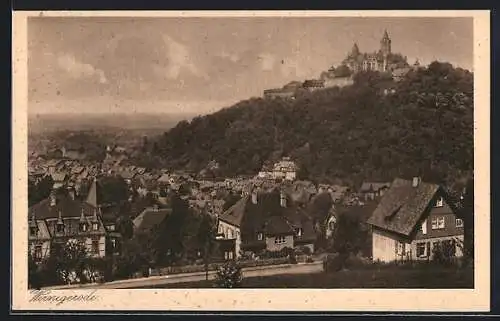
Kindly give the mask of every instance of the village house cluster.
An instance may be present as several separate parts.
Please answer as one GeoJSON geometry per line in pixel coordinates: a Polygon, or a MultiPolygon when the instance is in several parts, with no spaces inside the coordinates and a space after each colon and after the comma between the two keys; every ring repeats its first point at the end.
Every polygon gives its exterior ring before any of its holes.
{"type": "MultiPolygon", "coordinates": [[[[148,233],[152,227],[162,222],[171,212],[167,197],[172,190],[188,201],[189,206],[212,215],[217,223],[217,240],[220,244],[225,259],[236,259],[243,255],[257,258],[262,251],[275,252],[288,248],[307,253],[315,253],[315,241],[320,234],[332,237],[335,230],[339,206],[355,207],[361,211],[370,211],[367,223],[372,232],[372,257],[374,261],[414,260],[431,259],[434,247],[440,242],[452,242],[456,248],[456,256],[463,255],[457,242],[463,240],[463,222],[453,201],[443,187],[421,181],[418,177],[408,180],[397,178],[390,182],[365,182],[358,188],[327,184],[318,184],[297,179],[298,165],[290,157],[285,157],[271,165],[265,165],[256,175],[230,178],[206,179],[202,173],[175,172],[132,166],[120,166],[119,158],[126,152],[108,148],[106,161],[96,164],[64,153],[55,159],[31,154],[29,162],[29,178],[34,185],[49,176],[53,181],[50,196],[29,207],[29,249],[36,261],[51,255],[51,249],[72,240],[82,241],[91,255],[95,257],[113,256],[120,253],[121,236],[118,227],[121,217],[125,214],[133,220],[134,233],[148,233]],[[119,177],[125,185],[126,200],[117,203],[105,190],[110,179],[119,177]],[[324,195],[329,195],[333,206],[320,214],[312,211],[311,204],[324,195]],[[225,201],[230,194],[238,200],[224,210],[225,201]]],[[[217,162],[211,162],[210,168],[218,168],[217,162]]]]}

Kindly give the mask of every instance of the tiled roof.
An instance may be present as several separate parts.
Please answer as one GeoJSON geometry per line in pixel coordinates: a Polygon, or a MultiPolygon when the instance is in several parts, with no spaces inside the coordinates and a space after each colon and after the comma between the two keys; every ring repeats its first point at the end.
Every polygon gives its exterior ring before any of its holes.
{"type": "Polygon", "coordinates": [[[438,185],[428,183],[420,182],[417,187],[412,187],[412,181],[396,178],[392,183],[388,191],[385,193],[380,202],[367,222],[382,229],[408,236],[413,230],[415,226],[424,212],[428,208],[437,192],[442,190],[438,185]]]}
{"type": "Polygon", "coordinates": [[[265,223],[264,233],[267,235],[291,234],[295,232],[293,228],[286,218],[282,216],[271,216],[265,223]]]}
{"type": "Polygon", "coordinates": [[[67,175],[65,174],[67,173],[54,173],[50,176],[52,176],[52,179],[56,182],[60,182],[64,181],[67,175]]]}
{"type": "Polygon", "coordinates": [[[31,215],[35,215],[36,219],[40,219],[57,218],[60,212],[62,217],[80,217],[83,210],[85,216],[90,216],[94,215],[96,208],[85,202],[82,202],[78,200],[74,200],[70,197],[66,195],[56,195],[56,200],[55,205],[51,206],[51,198],[49,197],[34,205],[29,209],[30,217],[31,219],[31,215]]]}
{"type": "Polygon", "coordinates": [[[171,213],[171,209],[161,209],[147,208],[133,220],[134,227],[137,232],[145,232],[150,231],[157,226],[163,222],[167,216],[171,213]]]}
{"type": "Polygon", "coordinates": [[[280,216],[279,220],[284,219],[293,226],[298,228],[301,227],[304,231],[304,238],[314,238],[314,231],[311,224],[310,230],[307,226],[311,220],[305,211],[296,206],[290,196],[287,196],[287,206],[283,208],[280,204],[280,193],[277,188],[272,191],[258,194],[257,199],[257,204],[252,203],[252,199],[251,195],[245,196],[220,216],[219,219],[232,225],[240,227],[243,241],[251,240],[256,233],[276,228],[280,230],[279,226],[272,228],[269,224],[279,219],[274,218],[270,221],[271,217],[280,216]]]}

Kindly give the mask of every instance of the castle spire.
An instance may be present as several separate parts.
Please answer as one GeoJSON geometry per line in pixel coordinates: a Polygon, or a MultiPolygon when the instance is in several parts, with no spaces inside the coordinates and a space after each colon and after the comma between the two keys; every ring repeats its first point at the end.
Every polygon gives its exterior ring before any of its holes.
{"type": "Polygon", "coordinates": [[[354,57],[358,56],[360,52],[357,43],[354,43],[351,51],[351,55],[354,57]]]}
{"type": "Polygon", "coordinates": [[[387,56],[387,55],[391,54],[391,42],[392,42],[388,35],[387,30],[384,30],[384,33],[382,38],[380,42],[380,51],[383,55],[387,56]]]}
{"type": "Polygon", "coordinates": [[[381,39],[386,40],[390,40],[388,33],[386,29],[384,29],[384,31],[383,38],[381,39]]]}

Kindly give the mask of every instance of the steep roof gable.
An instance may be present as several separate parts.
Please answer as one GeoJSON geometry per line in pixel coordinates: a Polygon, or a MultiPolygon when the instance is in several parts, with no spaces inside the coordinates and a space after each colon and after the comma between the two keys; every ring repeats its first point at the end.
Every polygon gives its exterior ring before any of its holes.
{"type": "Polygon", "coordinates": [[[389,231],[408,236],[413,230],[415,226],[424,212],[430,205],[436,194],[440,189],[439,185],[421,182],[414,188],[411,181],[396,178],[389,189],[384,195],[372,215],[368,220],[367,223],[389,231]]]}

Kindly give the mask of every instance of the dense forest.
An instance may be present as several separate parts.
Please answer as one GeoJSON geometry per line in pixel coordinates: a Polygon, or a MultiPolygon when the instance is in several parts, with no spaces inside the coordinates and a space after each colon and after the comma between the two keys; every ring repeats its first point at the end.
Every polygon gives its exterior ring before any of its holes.
{"type": "Polygon", "coordinates": [[[333,87],[301,95],[294,100],[252,98],[209,115],[197,117],[189,121],[182,121],[155,140],[150,141],[143,156],[143,161],[177,169],[201,170],[213,160],[219,164],[218,175],[255,174],[265,162],[272,162],[283,156],[290,156],[299,163],[301,178],[324,182],[342,182],[348,184],[358,184],[362,180],[391,180],[396,176],[409,177],[419,175],[430,181],[452,184],[458,179],[471,175],[473,168],[473,75],[470,71],[453,67],[450,63],[433,62],[428,67],[411,70],[402,81],[396,82],[389,75],[376,72],[357,73],[354,77],[354,84],[343,88],[333,87]]]}

